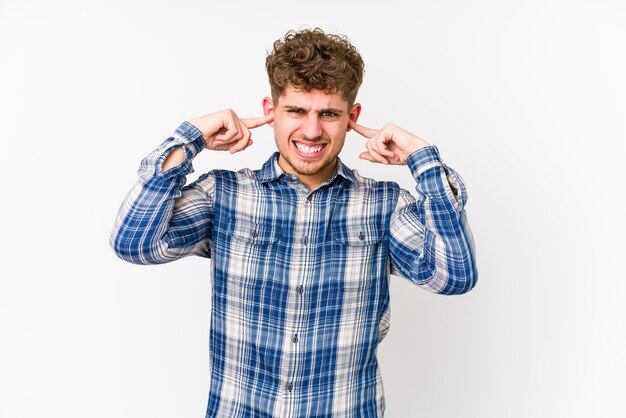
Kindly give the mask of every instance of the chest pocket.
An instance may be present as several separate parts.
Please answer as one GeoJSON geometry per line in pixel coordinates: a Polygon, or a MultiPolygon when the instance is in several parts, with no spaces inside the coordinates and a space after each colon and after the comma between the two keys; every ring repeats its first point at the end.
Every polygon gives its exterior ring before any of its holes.
{"type": "Polygon", "coordinates": [[[331,228],[331,235],[333,242],[333,279],[337,287],[347,290],[365,290],[385,275],[386,261],[386,252],[384,246],[385,231],[380,225],[372,223],[365,223],[347,224],[335,223],[331,228]]]}
{"type": "Polygon", "coordinates": [[[281,236],[281,229],[272,223],[254,222],[240,219],[233,222],[228,230],[232,233],[228,254],[227,277],[229,281],[256,287],[261,285],[273,277],[275,271],[277,250],[281,236]]]}

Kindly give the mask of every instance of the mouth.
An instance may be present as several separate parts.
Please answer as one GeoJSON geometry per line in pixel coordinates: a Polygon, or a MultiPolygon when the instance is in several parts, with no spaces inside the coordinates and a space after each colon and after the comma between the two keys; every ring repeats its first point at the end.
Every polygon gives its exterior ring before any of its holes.
{"type": "Polygon", "coordinates": [[[293,141],[295,151],[297,155],[303,158],[309,159],[313,159],[321,157],[324,153],[324,151],[328,144],[324,143],[320,144],[321,143],[306,143],[298,141],[293,141]]]}

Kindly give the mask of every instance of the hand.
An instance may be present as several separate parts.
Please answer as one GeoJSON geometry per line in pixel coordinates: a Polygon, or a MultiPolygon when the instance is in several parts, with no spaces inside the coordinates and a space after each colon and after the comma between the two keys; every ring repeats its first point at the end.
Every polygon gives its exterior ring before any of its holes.
{"type": "Polygon", "coordinates": [[[205,144],[205,148],[212,150],[229,150],[231,154],[241,151],[253,144],[250,130],[256,128],[272,121],[273,119],[273,114],[256,118],[239,118],[232,109],[226,109],[221,111],[190,120],[188,121],[195,126],[201,131],[205,144]]]}
{"type": "Polygon", "coordinates": [[[349,127],[369,140],[365,143],[367,150],[358,156],[362,159],[377,163],[401,165],[406,165],[407,158],[414,152],[421,148],[429,145],[426,141],[393,124],[386,124],[383,128],[379,130],[367,128],[358,124],[350,119],[349,127]]]}

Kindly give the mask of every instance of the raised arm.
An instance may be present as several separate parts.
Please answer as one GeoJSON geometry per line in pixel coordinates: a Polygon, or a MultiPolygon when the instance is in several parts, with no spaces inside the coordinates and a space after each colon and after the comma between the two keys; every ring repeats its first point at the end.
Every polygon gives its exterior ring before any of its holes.
{"type": "Polygon", "coordinates": [[[139,264],[155,264],[169,262],[188,255],[210,256],[214,201],[214,177],[209,173],[202,176],[194,183],[185,187],[186,175],[193,172],[192,159],[205,147],[214,150],[241,151],[252,144],[250,129],[260,126],[270,121],[270,117],[239,119],[232,110],[225,110],[185,122],[160,146],[142,161],[139,171],[139,178],[124,200],[119,210],[110,238],[110,242],[116,254],[124,260],[139,264]]]}
{"type": "Polygon", "coordinates": [[[369,161],[386,164],[407,164],[416,182],[417,200],[406,190],[401,191],[396,209],[392,215],[390,223],[390,253],[392,273],[404,276],[421,287],[434,292],[444,294],[462,294],[472,289],[475,285],[477,278],[474,244],[464,208],[467,198],[466,187],[461,177],[453,170],[442,162],[437,148],[418,137],[394,125],[387,125],[380,130],[369,129],[350,121],[350,127],[368,139],[365,151],[359,156],[369,161]]]}

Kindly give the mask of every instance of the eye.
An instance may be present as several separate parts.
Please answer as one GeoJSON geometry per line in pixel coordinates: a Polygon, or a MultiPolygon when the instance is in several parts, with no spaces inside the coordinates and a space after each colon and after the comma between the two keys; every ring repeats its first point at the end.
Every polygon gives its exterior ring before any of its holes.
{"type": "Polygon", "coordinates": [[[304,109],[289,109],[288,112],[290,113],[299,114],[303,114],[305,113],[304,109]]]}
{"type": "Polygon", "coordinates": [[[321,113],[321,116],[327,118],[332,118],[338,116],[337,113],[330,111],[325,111],[321,113]]]}

